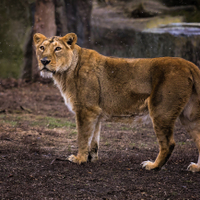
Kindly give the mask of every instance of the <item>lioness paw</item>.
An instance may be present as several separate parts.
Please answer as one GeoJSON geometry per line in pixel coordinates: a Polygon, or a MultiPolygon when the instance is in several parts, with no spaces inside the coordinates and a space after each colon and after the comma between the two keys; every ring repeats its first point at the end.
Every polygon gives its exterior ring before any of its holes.
{"type": "Polygon", "coordinates": [[[87,161],[85,158],[85,156],[80,156],[70,155],[68,158],[69,161],[75,163],[79,164],[83,163],[87,161]]]}
{"type": "Polygon", "coordinates": [[[77,163],[77,161],[76,156],[72,155],[71,155],[67,158],[70,162],[77,163]]]}
{"type": "Polygon", "coordinates": [[[143,169],[144,168],[147,170],[151,170],[157,168],[157,166],[156,168],[154,162],[149,161],[145,161],[141,163],[143,169]]]}
{"type": "Polygon", "coordinates": [[[195,172],[199,172],[200,171],[200,167],[196,164],[192,162],[191,163],[187,168],[188,171],[195,172]]]}
{"type": "Polygon", "coordinates": [[[96,153],[90,153],[88,157],[88,162],[96,162],[98,159],[98,154],[96,153]]]}

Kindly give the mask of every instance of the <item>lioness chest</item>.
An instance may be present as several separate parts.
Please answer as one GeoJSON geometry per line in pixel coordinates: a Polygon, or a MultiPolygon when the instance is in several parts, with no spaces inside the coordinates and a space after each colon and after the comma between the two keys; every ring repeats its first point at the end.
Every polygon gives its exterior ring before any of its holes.
{"type": "Polygon", "coordinates": [[[73,77],[69,76],[68,77],[66,72],[62,73],[64,74],[60,74],[56,76],[54,76],[54,81],[55,85],[59,88],[61,94],[64,100],[65,104],[70,112],[74,114],[75,114],[74,102],[76,101],[76,89],[74,85],[73,77]]]}

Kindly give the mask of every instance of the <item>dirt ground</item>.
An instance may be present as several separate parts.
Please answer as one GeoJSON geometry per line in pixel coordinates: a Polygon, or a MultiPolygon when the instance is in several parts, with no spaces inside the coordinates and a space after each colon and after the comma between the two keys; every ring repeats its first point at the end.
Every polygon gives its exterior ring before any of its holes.
{"type": "Polygon", "coordinates": [[[110,123],[103,123],[100,142],[99,160],[95,163],[89,163],[78,165],[68,162],[66,159],[69,155],[77,153],[77,146],[76,142],[77,132],[73,115],[69,113],[58,90],[53,84],[35,83],[28,84],[11,79],[0,80],[0,199],[7,199],[105,199],[200,199],[200,173],[195,174],[187,171],[187,166],[192,162],[197,162],[198,154],[197,149],[190,137],[180,125],[176,125],[175,132],[176,147],[171,157],[165,166],[159,171],[148,171],[142,168],[140,164],[142,161],[155,159],[158,152],[158,145],[152,127],[139,124],[133,128],[129,125],[110,123]]]}

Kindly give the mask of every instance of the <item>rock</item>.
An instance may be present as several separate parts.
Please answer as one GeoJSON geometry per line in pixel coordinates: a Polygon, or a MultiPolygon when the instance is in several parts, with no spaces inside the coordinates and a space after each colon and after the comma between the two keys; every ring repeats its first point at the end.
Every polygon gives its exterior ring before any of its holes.
{"type": "Polygon", "coordinates": [[[199,56],[200,48],[200,23],[173,23],[168,25],[167,25],[156,28],[144,30],[144,31],[135,35],[135,42],[134,46],[138,46],[137,51],[134,53],[136,57],[157,57],[166,56],[181,57],[186,59],[194,63],[198,66],[200,66],[200,54],[199,56]]]}
{"type": "Polygon", "coordinates": [[[157,1],[148,0],[148,1],[137,2],[133,1],[124,4],[124,10],[125,14],[129,17],[138,18],[142,18],[151,17],[159,15],[167,15],[165,14],[172,15],[177,15],[182,14],[183,16],[183,12],[194,12],[197,10],[195,5],[178,6],[168,7],[162,4],[161,2],[157,1]]]}
{"type": "Polygon", "coordinates": [[[184,18],[179,16],[178,17],[174,17],[167,15],[163,15],[162,18],[158,16],[134,19],[125,17],[122,12],[115,8],[111,7],[106,11],[107,7],[101,8],[97,7],[93,9],[92,20],[92,38],[94,45],[94,49],[103,54],[108,56],[125,57],[148,58],[168,56],[184,58],[200,66],[200,58],[199,54],[200,50],[200,25],[197,23],[184,23],[184,18]],[[117,13],[117,16],[114,14],[117,13]]]}
{"type": "Polygon", "coordinates": [[[19,78],[21,71],[21,67],[23,60],[23,48],[24,42],[28,32],[30,31],[31,25],[31,20],[28,0],[21,1],[11,0],[0,0],[0,22],[1,26],[0,31],[0,67],[1,75],[0,73],[1,78],[5,78],[10,77],[19,78]]]}

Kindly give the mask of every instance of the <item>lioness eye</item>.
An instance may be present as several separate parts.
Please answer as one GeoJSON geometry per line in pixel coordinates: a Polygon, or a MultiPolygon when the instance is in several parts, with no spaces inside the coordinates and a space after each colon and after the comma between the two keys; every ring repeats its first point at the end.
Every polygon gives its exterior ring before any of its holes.
{"type": "Polygon", "coordinates": [[[40,49],[43,50],[44,50],[44,46],[40,46],[40,49]]]}
{"type": "Polygon", "coordinates": [[[61,50],[61,47],[57,47],[56,46],[55,51],[57,51],[61,50]]]}

